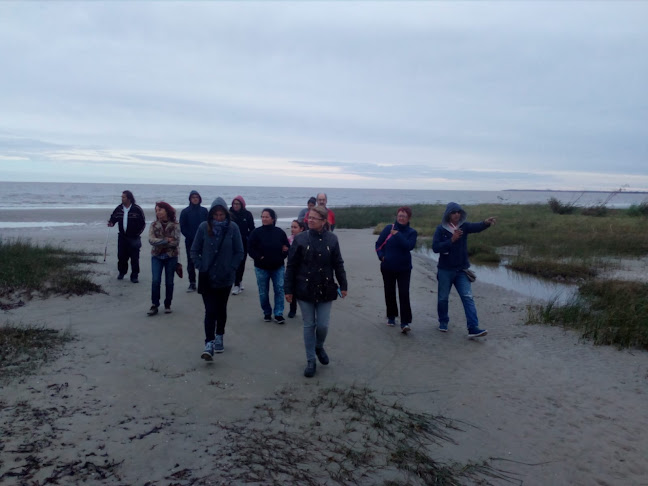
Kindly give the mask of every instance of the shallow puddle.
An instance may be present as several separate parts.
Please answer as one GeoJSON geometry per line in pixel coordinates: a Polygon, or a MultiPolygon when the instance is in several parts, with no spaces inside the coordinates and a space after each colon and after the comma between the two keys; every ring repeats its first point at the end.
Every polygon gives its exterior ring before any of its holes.
{"type": "MultiPolygon", "coordinates": [[[[472,264],[470,268],[476,273],[478,280],[487,283],[496,285],[508,290],[516,292],[536,300],[551,301],[555,301],[562,304],[568,301],[576,294],[578,289],[577,285],[558,283],[534,277],[511,270],[502,265],[496,266],[491,266],[472,264]]],[[[417,248],[415,252],[437,262],[439,257],[429,248],[417,248]]]]}

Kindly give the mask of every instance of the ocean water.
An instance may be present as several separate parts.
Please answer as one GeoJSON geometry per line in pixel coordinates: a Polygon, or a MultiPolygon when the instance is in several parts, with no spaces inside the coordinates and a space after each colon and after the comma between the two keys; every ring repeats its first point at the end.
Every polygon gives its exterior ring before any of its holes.
{"type": "Polygon", "coordinates": [[[586,206],[607,203],[608,207],[624,208],[634,204],[638,204],[648,199],[648,193],[632,193],[622,192],[615,195],[605,192],[519,191],[476,191],[377,189],[306,188],[284,187],[159,185],[143,184],[64,183],[0,182],[0,211],[23,208],[28,209],[99,208],[112,209],[121,202],[121,192],[127,189],[133,192],[137,203],[145,209],[153,209],[156,201],[164,200],[179,210],[187,205],[189,192],[194,189],[199,191],[203,198],[203,204],[208,205],[217,196],[223,197],[229,204],[236,195],[243,195],[249,208],[305,208],[308,198],[319,192],[326,192],[330,208],[361,205],[445,204],[452,201],[465,205],[491,203],[516,204],[545,203],[552,196],[565,203],[577,201],[578,205],[586,206]]]}

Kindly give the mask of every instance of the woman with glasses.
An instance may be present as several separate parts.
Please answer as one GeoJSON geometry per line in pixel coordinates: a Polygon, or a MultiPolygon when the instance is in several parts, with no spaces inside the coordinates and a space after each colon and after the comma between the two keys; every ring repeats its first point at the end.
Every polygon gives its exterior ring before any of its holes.
{"type": "Polygon", "coordinates": [[[452,202],[447,205],[440,225],[436,229],[433,239],[433,251],[439,254],[437,278],[438,282],[438,305],[439,331],[447,333],[449,320],[448,309],[448,301],[451,288],[454,285],[462,301],[466,317],[469,337],[478,337],[486,335],[487,331],[479,328],[479,324],[471,287],[471,282],[466,271],[470,266],[468,257],[467,238],[468,234],[481,232],[496,223],[494,216],[478,223],[466,222],[467,214],[459,204],[452,202]]]}
{"type": "Polygon", "coordinates": [[[323,206],[316,206],[308,212],[308,230],[296,235],[289,253],[285,279],[285,287],[286,299],[289,303],[296,299],[300,307],[303,320],[303,328],[307,365],[304,371],[304,377],[314,377],[316,370],[316,358],[323,365],[327,365],[330,360],[323,347],[328,333],[332,301],[339,295],[344,299],[347,294],[347,284],[346,275],[337,237],[325,228],[328,212],[323,206]]]}

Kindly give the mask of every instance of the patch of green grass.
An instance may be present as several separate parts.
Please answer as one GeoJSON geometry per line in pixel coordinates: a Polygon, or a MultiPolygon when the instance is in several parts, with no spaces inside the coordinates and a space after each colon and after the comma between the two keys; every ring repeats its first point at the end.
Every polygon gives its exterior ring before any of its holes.
{"type": "Polygon", "coordinates": [[[28,295],[34,292],[40,292],[45,295],[51,294],[78,295],[102,291],[101,287],[88,278],[88,272],[79,269],[78,265],[83,264],[96,263],[89,253],[73,252],[60,247],[49,245],[36,245],[26,240],[0,240],[0,259],[3,263],[0,267],[0,298],[17,293],[24,293],[28,295]]]}
{"type": "Polygon", "coordinates": [[[548,279],[558,280],[575,281],[587,279],[591,278],[597,275],[598,271],[594,266],[579,262],[561,262],[553,260],[541,259],[531,259],[523,257],[517,258],[506,264],[507,268],[548,279]]]}
{"type": "Polygon", "coordinates": [[[592,340],[596,344],[614,345],[620,348],[634,347],[648,350],[648,284],[644,283],[614,280],[589,281],[579,287],[579,294],[570,302],[564,305],[552,304],[528,307],[527,324],[540,323],[563,326],[580,331],[583,338],[592,340]]]}
{"type": "Polygon", "coordinates": [[[62,346],[73,339],[69,332],[61,332],[40,326],[28,325],[18,325],[8,322],[0,327],[0,375],[6,378],[10,378],[32,372],[41,364],[57,354],[62,346]]]}
{"type": "Polygon", "coordinates": [[[632,205],[627,209],[627,214],[632,217],[644,216],[648,216],[648,201],[644,201],[638,205],[632,205]]]}

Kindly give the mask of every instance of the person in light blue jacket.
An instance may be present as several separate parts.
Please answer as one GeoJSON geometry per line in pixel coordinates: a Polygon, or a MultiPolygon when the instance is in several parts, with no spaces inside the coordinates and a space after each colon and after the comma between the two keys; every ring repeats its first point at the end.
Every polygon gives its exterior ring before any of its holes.
{"type": "Polygon", "coordinates": [[[224,198],[218,197],[212,202],[207,221],[201,223],[196,233],[191,249],[191,257],[199,273],[198,280],[198,293],[202,295],[205,311],[204,323],[205,335],[205,347],[201,357],[208,361],[212,361],[214,353],[221,353],[225,350],[223,340],[227,315],[227,304],[231,289],[234,283],[237,269],[244,256],[244,251],[239,228],[231,219],[224,198]]]}
{"type": "Polygon", "coordinates": [[[487,331],[480,328],[471,288],[471,283],[465,270],[470,267],[468,256],[467,240],[468,234],[481,232],[496,223],[494,216],[478,223],[466,222],[467,214],[459,204],[452,202],[447,205],[440,225],[436,229],[433,239],[433,251],[440,254],[438,264],[438,302],[437,306],[440,332],[447,332],[449,323],[448,308],[449,294],[453,284],[461,298],[466,317],[469,337],[478,337],[486,335],[487,331]]]}
{"type": "Polygon", "coordinates": [[[379,260],[384,283],[384,289],[387,312],[387,325],[392,327],[396,324],[395,319],[399,315],[396,297],[396,286],[398,289],[401,314],[400,324],[401,330],[405,335],[411,331],[412,314],[409,293],[412,264],[411,252],[415,247],[417,239],[417,231],[410,227],[409,221],[412,215],[411,207],[403,206],[397,210],[396,221],[383,229],[375,245],[376,250],[379,260]]]}

